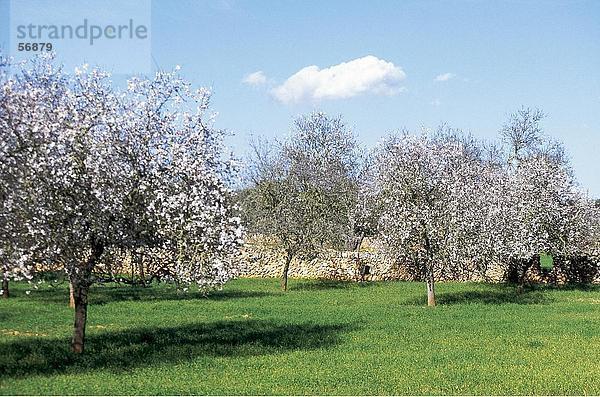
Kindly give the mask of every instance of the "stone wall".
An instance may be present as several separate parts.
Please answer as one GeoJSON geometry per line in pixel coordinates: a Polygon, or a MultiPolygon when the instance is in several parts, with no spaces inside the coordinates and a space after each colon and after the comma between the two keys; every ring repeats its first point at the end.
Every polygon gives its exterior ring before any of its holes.
{"type": "MultiPolygon", "coordinates": [[[[370,266],[370,275],[365,278],[370,280],[411,279],[410,275],[400,269],[395,269],[386,258],[379,254],[366,252],[325,252],[314,257],[294,258],[290,266],[289,277],[296,278],[313,278],[337,280],[358,280],[360,276],[360,266],[370,266]]],[[[285,260],[285,254],[282,250],[271,247],[266,248],[256,244],[249,244],[244,247],[240,263],[241,276],[252,277],[280,277],[285,260]]]]}
{"type": "MultiPolygon", "coordinates": [[[[313,257],[294,258],[290,266],[289,277],[296,278],[340,280],[359,280],[361,266],[369,266],[370,274],[364,278],[371,281],[398,280],[415,281],[417,272],[410,268],[397,263],[377,247],[376,243],[365,240],[362,245],[360,252],[352,251],[339,251],[329,250],[318,254],[313,257]]],[[[247,242],[242,250],[242,254],[240,258],[240,277],[280,277],[285,260],[285,252],[275,243],[266,239],[254,238],[247,242]]],[[[436,274],[436,279],[441,280],[482,281],[473,268],[472,270],[462,270],[460,274],[452,273],[436,274]]],[[[494,280],[499,281],[503,275],[499,270],[495,272],[490,270],[488,277],[494,280]]]]}
{"type": "MultiPolygon", "coordinates": [[[[370,281],[395,280],[415,281],[419,272],[397,263],[378,248],[376,242],[365,240],[362,245],[360,252],[350,251],[326,251],[312,257],[294,258],[290,266],[289,277],[296,278],[340,280],[360,280],[360,266],[369,266],[371,274],[364,278],[370,281]]],[[[276,243],[271,240],[263,238],[252,238],[244,245],[240,259],[240,277],[280,277],[285,260],[285,253],[276,243]]],[[[442,281],[454,280],[459,281],[483,281],[498,282],[504,279],[504,270],[498,266],[491,266],[487,269],[485,279],[474,269],[463,269],[453,272],[447,268],[443,273],[436,274],[436,279],[442,281]]],[[[559,261],[555,261],[556,266],[554,270],[550,272],[544,271],[539,267],[531,269],[528,274],[528,278],[533,281],[553,283],[578,282],[582,280],[570,279],[560,265],[559,261]]],[[[600,283],[600,261],[594,261],[589,267],[593,273],[587,282],[600,283]]]]}

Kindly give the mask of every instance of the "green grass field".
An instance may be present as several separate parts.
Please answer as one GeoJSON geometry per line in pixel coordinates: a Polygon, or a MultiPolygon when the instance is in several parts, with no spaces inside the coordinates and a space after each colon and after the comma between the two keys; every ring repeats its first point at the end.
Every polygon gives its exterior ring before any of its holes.
{"type": "Polygon", "coordinates": [[[13,298],[0,302],[0,394],[361,394],[600,394],[600,287],[536,288],[517,295],[511,286],[464,283],[438,283],[438,308],[424,307],[425,289],[421,283],[393,282],[360,284],[292,280],[288,294],[278,292],[278,281],[241,279],[227,284],[223,290],[205,298],[197,293],[177,294],[169,285],[145,288],[98,286],[92,290],[88,319],[86,354],[77,358],[68,352],[73,312],[67,307],[67,286],[56,289],[45,287],[26,296],[24,285],[13,284],[13,298]]]}

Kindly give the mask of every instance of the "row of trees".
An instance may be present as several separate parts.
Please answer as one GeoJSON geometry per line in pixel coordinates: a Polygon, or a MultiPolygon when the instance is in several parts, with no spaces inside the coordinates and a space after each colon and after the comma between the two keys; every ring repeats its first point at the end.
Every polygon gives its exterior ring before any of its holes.
{"type": "Polygon", "coordinates": [[[446,126],[435,132],[412,135],[405,131],[392,135],[371,151],[363,151],[342,119],[315,112],[295,120],[290,137],[282,141],[256,141],[247,166],[246,186],[236,192],[232,189],[240,165],[224,152],[223,131],[214,128],[208,90],[195,90],[175,72],[159,72],[152,78],[131,78],[123,89],[113,85],[107,72],[85,68],[68,75],[47,56],[14,66],[0,56],[0,261],[2,268],[2,294],[9,296],[9,279],[31,278],[35,272],[56,268],[67,275],[73,291],[75,317],[72,351],[83,352],[89,288],[92,283],[124,277],[115,264],[127,255],[142,282],[146,276],[202,288],[219,286],[237,274],[237,259],[246,226],[248,233],[275,237],[287,255],[282,271],[282,289],[287,289],[287,273],[294,257],[311,256],[323,249],[357,249],[366,236],[374,237],[393,260],[415,269],[427,283],[428,304],[435,305],[435,281],[441,271],[475,269],[485,276],[489,266],[502,266],[515,281],[523,282],[527,271],[541,252],[563,257],[587,256],[597,252],[600,239],[598,209],[578,189],[561,146],[546,139],[539,127],[542,113],[524,108],[513,115],[501,131],[502,144],[485,144],[446,126]]]}
{"type": "Polygon", "coordinates": [[[242,228],[232,206],[233,193],[229,187],[237,167],[235,162],[223,156],[222,132],[212,127],[209,106],[210,93],[203,89],[195,90],[175,72],[158,72],[153,79],[132,78],[125,89],[118,89],[111,83],[109,75],[101,70],[84,68],[71,75],[66,74],[48,57],[39,57],[27,64],[11,65],[3,59],[0,81],[0,257],[3,273],[3,294],[8,295],[8,278],[30,278],[33,271],[46,265],[59,266],[68,276],[74,292],[75,316],[72,350],[79,353],[83,351],[89,287],[94,281],[94,270],[116,252],[129,251],[134,259],[154,254],[169,271],[167,277],[180,283],[196,283],[202,287],[220,285],[236,274],[233,260],[242,242],[242,228]]]}
{"type": "Polygon", "coordinates": [[[361,153],[352,133],[339,118],[331,118],[320,112],[296,119],[291,136],[283,142],[256,143],[250,165],[250,185],[241,196],[244,220],[250,232],[278,236],[288,256],[282,271],[282,288],[286,289],[289,264],[295,255],[310,255],[324,248],[342,249],[359,245],[365,235],[375,236],[393,260],[416,271],[419,277],[427,281],[428,305],[435,305],[435,279],[440,272],[462,273],[475,270],[485,278],[490,267],[503,268],[507,277],[522,286],[528,271],[538,261],[541,253],[570,258],[593,255],[598,250],[600,221],[597,208],[578,188],[561,145],[545,138],[539,125],[544,114],[537,110],[521,109],[502,127],[500,144],[484,144],[459,131],[444,127],[436,131],[413,135],[404,130],[390,136],[369,153],[361,153]]]}

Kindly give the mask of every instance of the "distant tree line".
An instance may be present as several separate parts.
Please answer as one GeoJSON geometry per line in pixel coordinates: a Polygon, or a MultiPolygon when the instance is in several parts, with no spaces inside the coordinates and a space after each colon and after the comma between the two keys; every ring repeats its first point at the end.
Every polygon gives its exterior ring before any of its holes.
{"type": "Polygon", "coordinates": [[[340,118],[314,113],[297,119],[288,140],[255,143],[249,163],[248,185],[240,194],[241,214],[249,233],[270,235],[278,238],[287,255],[282,271],[282,288],[286,290],[289,265],[294,256],[309,256],[324,248],[337,249],[354,245],[366,236],[374,236],[393,259],[426,281],[429,305],[435,305],[435,280],[441,272],[464,273],[465,269],[475,269],[486,279],[489,267],[503,268],[507,280],[523,285],[528,271],[537,264],[542,253],[559,258],[588,258],[598,254],[599,217],[595,203],[578,188],[562,145],[547,138],[541,130],[542,111],[523,108],[512,115],[500,131],[500,142],[480,142],[469,135],[444,126],[433,132],[425,131],[415,135],[403,130],[390,136],[369,152],[360,149],[352,132],[340,118]]]}

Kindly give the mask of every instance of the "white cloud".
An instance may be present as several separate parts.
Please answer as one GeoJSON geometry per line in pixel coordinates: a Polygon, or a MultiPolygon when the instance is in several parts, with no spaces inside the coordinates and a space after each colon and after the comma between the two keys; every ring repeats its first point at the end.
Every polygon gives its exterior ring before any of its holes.
{"type": "Polygon", "coordinates": [[[271,90],[274,97],[284,103],[300,102],[306,100],[350,98],[361,94],[370,93],[381,95],[393,95],[405,90],[400,84],[407,76],[401,68],[391,63],[373,56],[366,56],[323,69],[315,65],[305,67],[290,77],[281,85],[271,90]]]}
{"type": "Polygon", "coordinates": [[[430,102],[431,105],[436,106],[440,106],[441,104],[441,103],[440,99],[437,98],[430,102]]]}
{"type": "Polygon", "coordinates": [[[456,75],[452,73],[446,73],[436,76],[436,78],[434,80],[437,82],[444,82],[456,77],[456,75]]]}
{"type": "Polygon", "coordinates": [[[267,80],[266,75],[261,71],[256,71],[245,76],[242,82],[248,85],[255,86],[257,86],[265,84],[267,80]]]}

